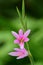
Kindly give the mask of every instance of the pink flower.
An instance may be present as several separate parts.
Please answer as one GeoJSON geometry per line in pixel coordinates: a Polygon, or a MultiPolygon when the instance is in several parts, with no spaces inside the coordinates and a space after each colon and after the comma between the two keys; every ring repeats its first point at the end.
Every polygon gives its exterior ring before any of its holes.
{"type": "Polygon", "coordinates": [[[15,52],[12,52],[8,54],[12,56],[17,56],[16,60],[17,59],[21,59],[29,55],[28,54],[28,53],[26,49],[25,48],[23,49],[15,48],[15,50],[14,48],[15,52]]]}
{"type": "Polygon", "coordinates": [[[30,39],[26,37],[30,34],[30,30],[27,30],[24,34],[23,32],[20,28],[18,35],[16,32],[12,31],[13,36],[17,37],[16,38],[14,41],[14,43],[20,44],[19,45],[22,50],[24,47],[24,42],[28,42],[29,40],[30,39]]]}

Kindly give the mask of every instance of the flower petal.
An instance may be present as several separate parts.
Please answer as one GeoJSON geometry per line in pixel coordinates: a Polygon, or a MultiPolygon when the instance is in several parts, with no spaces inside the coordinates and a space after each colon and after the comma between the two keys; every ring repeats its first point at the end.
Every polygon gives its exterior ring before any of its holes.
{"type": "Polygon", "coordinates": [[[24,47],[24,43],[21,42],[19,45],[22,50],[24,47]]]}
{"type": "Polygon", "coordinates": [[[24,34],[24,37],[27,37],[30,33],[31,30],[27,30],[24,34]]]}
{"type": "Polygon", "coordinates": [[[19,36],[22,37],[23,36],[23,32],[21,28],[19,31],[19,36]]]}
{"type": "Polygon", "coordinates": [[[12,31],[13,36],[15,36],[17,38],[20,36],[16,33],[17,32],[12,31]]]}
{"type": "Polygon", "coordinates": [[[28,42],[29,40],[29,38],[25,38],[24,41],[24,42],[28,42]]]}
{"type": "Polygon", "coordinates": [[[17,39],[13,41],[15,42],[13,43],[19,43],[19,40],[17,39]]]}
{"type": "Polygon", "coordinates": [[[21,59],[27,56],[23,55],[16,58],[17,59],[21,59]]]}
{"type": "Polygon", "coordinates": [[[14,56],[19,56],[20,52],[13,52],[9,53],[9,55],[14,56]]]}
{"type": "Polygon", "coordinates": [[[22,50],[18,48],[14,48],[15,51],[20,51],[22,50]]]}

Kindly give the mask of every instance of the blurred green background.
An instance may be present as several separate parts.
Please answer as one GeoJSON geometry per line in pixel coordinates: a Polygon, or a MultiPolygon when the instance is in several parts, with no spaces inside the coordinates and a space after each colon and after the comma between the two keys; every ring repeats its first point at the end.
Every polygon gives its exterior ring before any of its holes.
{"type": "MultiPolygon", "coordinates": [[[[14,50],[12,49],[19,46],[15,45],[14,44],[13,40],[14,42],[14,37],[12,36],[11,31],[16,31],[17,33],[19,29],[23,28],[20,21],[16,10],[16,5],[19,9],[21,13],[22,4],[22,0],[0,0],[0,65],[20,65],[18,64],[23,65],[29,65],[30,63],[29,58],[27,57],[23,59],[19,60],[16,60],[16,57],[12,57],[7,54],[12,51],[14,50]]],[[[26,15],[25,13],[26,17],[26,21],[28,26],[27,25],[28,29],[31,29],[31,33],[29,37],[30,39],[29,44],[30,50],[33,56],[35,63],[35,65],[43,65],[43,0],[25,0],[25,5],[26,15]]]]}

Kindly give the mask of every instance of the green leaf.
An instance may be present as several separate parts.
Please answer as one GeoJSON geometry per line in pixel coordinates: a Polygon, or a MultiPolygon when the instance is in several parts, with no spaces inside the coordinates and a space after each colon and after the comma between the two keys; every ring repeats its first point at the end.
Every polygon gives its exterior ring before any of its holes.
{"type": "Polygon", "coordinates": [[[18,15],[19,15],[19,18],[24,29],[24,22],[20,13],[18,8],[16,7],[18,15]]]}
{"type": "Polygon", "coordinates": [[[18,15],[19,15],[20,21],[21,19],[21,15],[19,10],[18,7],[16,7],[18,15]]]}

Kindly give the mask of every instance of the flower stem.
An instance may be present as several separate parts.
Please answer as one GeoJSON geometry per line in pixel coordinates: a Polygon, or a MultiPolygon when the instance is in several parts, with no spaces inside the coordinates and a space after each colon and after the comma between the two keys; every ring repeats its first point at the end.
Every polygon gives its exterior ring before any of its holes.
{"type": "Polygon", "coordinates": [[[26,43],[28,52],[29,55],[28,56],[30,60],[31,64],[32,65],[34,65],[34,62],[32,54],[30,52],[28,43],[26,43]]]}
{"type": "Polygon", "coordinates": [[[34,62],[32,54],[30,52],[28,43],[26,43],[28,52],[28,56],[30,60],[31,64],[32,65],[34,65],[34,62]]]}
{"type": "MultiPolygon", "coordinates": [[[[26,43],[28,51],[29,56],[28,54],[28,56],[30,60],[31,64],[32,65],[34,65],[34,63],[32,55],[30,52],[28,43],[26,43]]],[[[20,22],[24,22],[23,20],[25,17],[25,11],[24,0],[22,0],[22,21],[20,22]]],[[[24,30],[27,30],[27,22],[25,22],[25,27],[23,24],[24,27],[24,30]]]]}

